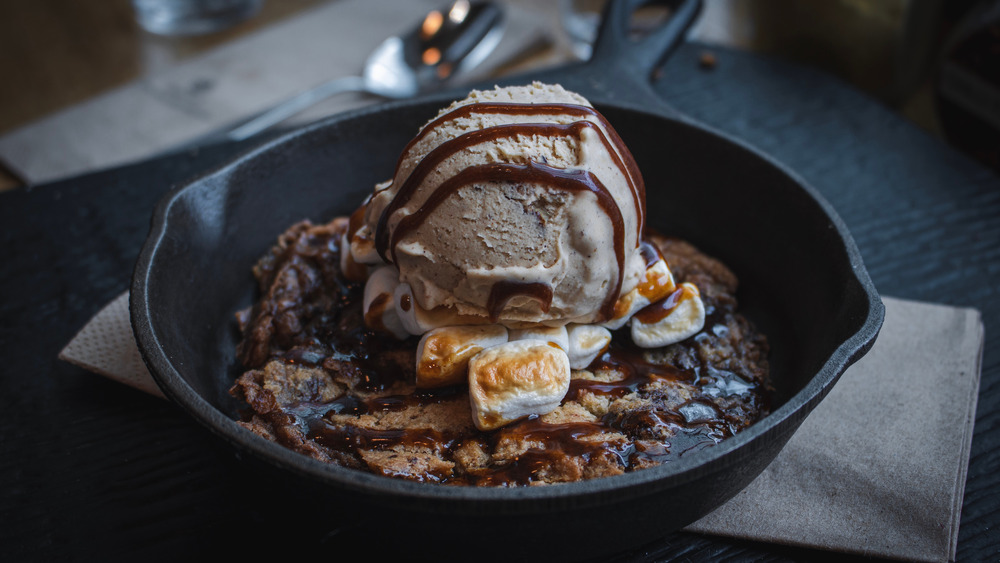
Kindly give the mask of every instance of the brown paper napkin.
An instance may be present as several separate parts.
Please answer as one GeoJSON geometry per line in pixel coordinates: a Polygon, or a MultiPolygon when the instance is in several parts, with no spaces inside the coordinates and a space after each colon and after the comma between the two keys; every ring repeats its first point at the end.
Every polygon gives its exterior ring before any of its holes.
{"type": "Polygon", "coordinates": [[[826,398],[809,416],[776,459],[747,489],[706,517],[687,528],[693,531],[884,557],[923,561],[954,560],[978,393],[983,343],[983,327],[978,310],[884,298],[886,309],[885,323],[872,351],[845,373],[826,398]]]}
{"type": "Polygon", "coordinates": [[[156,396],[166,398],[147,370],[137,347],[131,327],[129,313],[129,293],[125,292],[116,298],[95,315],[65,347],[58,356],[61,360],[156,396]]]}
{"type": "MultiPolygon", "coordinates": [[[[827,397],[808,418],[771,465],[744,491],[709,515],[685,529],[695,532],[898,559],[936,562],[954,560],[978,390],[983,343],[983,326],[977,310],[885,298],[886,320],[873,350],[845,373],[827,397]]],[[[143,364],[130,330],[127,292],[101,310],[60,353],[61,359],[150,393],[162,396],[143,364]]]]}

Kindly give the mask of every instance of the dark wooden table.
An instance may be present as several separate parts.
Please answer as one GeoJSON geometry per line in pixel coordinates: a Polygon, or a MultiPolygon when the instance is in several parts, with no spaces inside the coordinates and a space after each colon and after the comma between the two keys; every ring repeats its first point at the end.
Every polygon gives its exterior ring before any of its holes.
{"type": "MultiPolygon", "coordinates": [[[[178,408],[56,360],[56,353],[103,305],[125,290],[155,202],[169,187],[234,155],[246,146],[220,146],[47,185],[0,194],[0,355],[5,363],[0,392],[0,560],[176,559],[218,553],[257,556],[274,551],[291,557],[301,553],[336,558],[358,555],[377,560],[385,551],[373,544],[356,555],[347,536],[329,523],[351,518],[352,506],[282,500],[275,485],[244,464],[178,408]]],[[[980,393],[960,533],[958,561],[998,560],[1000,545],[1000,337],[994,329],[1000,307],[1000,179],[865,96],[821,73],[740,52],[719,50],[714,71],[697,67],[703,47],[685,44],[667,66],[658,90],[672,103],[695,118],[743,138],[797,170],[832,202],[855,236],[876,285],[886,295],[980,308],[986,325],[986,344],[980,393]]],[[[619,560],[843,560],[839,555],[675,532],[646,546],[623,546],[619,560]]],[[[447,530],[429,542],[447,541],[447,530]]]]}

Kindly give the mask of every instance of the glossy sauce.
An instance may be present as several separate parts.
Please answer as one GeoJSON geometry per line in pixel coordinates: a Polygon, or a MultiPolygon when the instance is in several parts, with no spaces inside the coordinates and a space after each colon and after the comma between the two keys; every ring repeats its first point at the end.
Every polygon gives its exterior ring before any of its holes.
{"type": "Polygon", "coordinates": [[[626,440],[609,440],[602,438],[599,434],[610,431],[602,423],[581,422],[558,424],[546,424],[535,417],[498,431],[493,440],[508,439],[537,444],[507,463],[499,465],[490,472],[473,477],[476,485],[508,485],[527,484],[535,480],[541,472],[548,470],[566,456],[577,457],[588,462],[601,455],[613,456],[615,462],[625,464],[630,448],[626,440]]]}
{"type": "Polygon", "coordinates": [[[645,324],[654,324],[664,319],[674,312],[678,306],[686,300],[700,296],[697,291],[691,289],[691,286],[681,285],[667,297],[657,302],[651,304],[637,312],[633,317],[645,324]]]}
{"type": "MultiPolygon", "coordinates": [[[[598,202],[612,224],[615,234],[613,242],[618,266],[618,278],[601,309],[602,321],[611,318],[623,283],[626,254],[623,217],[613,196],[591,173],[584,175],[531,162],[526,165],[495,164],[470,167],[445,181],[432,192],[416,211],[402,219],[390,230],[389,223],[392,216],[410,202],[426,179],[441,163],[458,153],[476,145],[519,136],[580,137],[585,129],[593,131],[600,140],[629,185],[637,216],[637,233],[640,239],[645,222],[645,187],[634,159],[614,130],[594,108],[569,104],[534,104],[484,103],[462,106],[432,121],[405,148],[397,165],[396,176],[406,154],[433,129],[447,122],[474,114],[541,115],[571,115],[582,119],[569,124],[535,123],[519,123],[495,126],[470,132],[443,143],[427,154],[408,175],[380,216],[375,231],[375,247],[383,259],[395,263],[397,243],[421,226],[433,210],[463,187],[473,184],[501,180],[578,192],[588,189],[598,196],[598,202]]],[[[500,307],[488,306],[491,318],[498,320],[500,307]]],[[[490,301],[494,305],[507,300],[494,299],[490,301]]]]}
{"type": "MultiPolygon", "coordinates": [[[[726,439],[748,423],[719,408],[718,398],[742,397],[745,410],[762,413],[767,411],[765,390],[740,375],[705,366],[686,369],[650,359],[650,351],[635,348],[626,338],[616,337],[610,349],[587,368],[594,373],[614,372],[620,376],[615,381],[572,380],[564,402],[585,400],[585,394],[614,401],[624,398],[648,400],[647,407],[609,414],[595,421],[549,424],[534,416],[491,432],[450,433],[430,428],[373,429],[339,422],[344,418],[403,412],[413,407],[430,408],[449,402],[467,401],[468,387],[461,385],[398,394],[398,389],[412,384],[412,376],[384,358],[397,351],[415,358],[416,338],[401,342],[366,329],[362,320],[363,285],[342,279],[337,269],[340,238],[334,233],[303,236],[274,257],[264,268],[276,272],[294,269],[299,283],[289,294],[272,287],[264,291],[268,297],[253,309],[265,317],[289,311],[299,315],[293,324],[299,326],[292,342],[270,341],[268,356],[290,364],[323,369],[340,381],[350,381],[351,391],[325,404],[307,400],[259,414],[275,425],[296,427],[308,441],[359,460],[361,453],[402,447],[423,448],[450,460],[460,444],[476,443],[489,456],[502,444],[527,444],[527,448],[513,459],[494,458],[487,466],[462,473],[391,474],[396,477],[468,485],[525,485],[568,463],[587,466],[597,463],[628,471],[651,464],[668,463],[726,439]],[[690,394],[685,402],[667,401],[674,387],[687,389],[690,394]]],[[[702,333],[673,347],[684,351],[699,341],[725,333],[730,311],[705,302],[710,314],[702,333]]],[[[513,295],[531,295],[544,302],[546,291],[543,287],[500,287],[495,298],[497,311],[513,295]]],[[[275,433],[275,439],[294,449],[298,443],[288,433],[275,433]]],[[[645,247],[641,250],[648,264],[656,261],[660,252],[645,247]]],[[[685,354],[696,358],[696,351],[688,350],[685,354]]],[[[246,334],[256,335],[252,325],[246,334]]],[[[304,389],[307,396],[316,390],[304,389]]]]}
{"type": "MultiPolygon", "coordinates": [[[[591,464],[599,463],[625,471],[650,464],[667,463],[721,441],[739,429],[741,425],[713,405],[714,396],[745,393],[750,407],[760,407],[763,396],[755,385],[719,370],[685,369],[648,360],[648,352],[616,339],[611,348],[589,366],[591,373],[614,373],[620,377],[612,382],[573,378],[563,402],[579,401],[587,394],[612,400],[628,397],[654,397],[672,386],[683,386],[694,393],[688,401],[671,407],[653,400],[650,407],[593,421],[548,425],[535,416],[492,432],[469,432],[459,435],[426,428],[374,429],[339,423],[343,418],[403,411],[412,407],[428,407],[449,401],[467,401],[468,388],[464,385],[416,391],[402,395],[385,392],[393,386],[410,383],[409,377],[378,359],[388,351],[402,349],[413,358],[415,341],[401,343],[351,324],[361,317],[362,285],[341,283],[326,308],[308,323],[300,343],[276,355],[289,364],[328,369],[330,373],[355,374],[354,391],[326,403],[300,402],[269,415],[272,421],[293,426],[315,444],[355,457],[362,451],[409,447],[425,448],[447,460],[459,444],[475,441],[488,454],[501,444],[522,443],[530,446],[514,459],[502,459],[463,475],[432,473],[394,476],[456,484],[485,485],[525,485],[569,463],[591,464]],[[650,439],[662,435],[667,439],[650,439]]],[[[300,255],[283,257],[293,263],[310,255],[321,263],[336,262],[337,242],[314,237],[297,246],[300,255]]],[[[496,311],[512,296],[529,294],[545,302],[547,288],[527,285],[498,288],[495,298],[496,311]]],[[[724,312],[713,312],[702,333],[710,336],[725,319],[724,312]]],[[[644,244],[642,251],[648,264],[659,260],[659,251],[644,244]]]]}
{"type": "Polygon", "coordinates": [[[664,259],[659,249],[651,243],[643,239],[640,239],[639,248],[640,254],[643,258],[647,269],[649,268],[659,261],[664,259]]]}
{"type": "MultiPolygon", "coordinates": [[[[400,220],[392,235],[393,245],[422,223],[440,204],[461,187],[478,182],[494,181],[498,179],[515,182],[536,183],[543,177],[545,183],[563,190],[575,192],[589,191],[595,195],[598,203],[611,220],[613,228],[613,241],[618,269],[617,279],[601,307],[602,318],[611,318],[623,281],[625,270],[624,266],[626,257],[625,248],[624,221],[620,210],[611,194],[591,172],[579,170],[563,170],[533,162],[523,165],[497,163],[470,167],[447,180],[438,187],[416,212],[400,220]]],[[[375,241],[386,232],[381,225],[375,241]]],[[[391,213],[392,203],[383,215],[383,220],[391,213]]]]}
{"type": "MultiPolygon", "coordinates": [[[[349,394],[325,404],[300,404],[286,409],[307,436],[325,447],[352,454],[360,450],[379,450],[402,446],[422,447],[447,457],[462,441],[477,440],[486,451],[491,451],[501,440],[526,442],[533,445],[517,457],[465,475],[422,475],[416,479],[455,484],[502,486],[525,485],[564,463],[567,458],[579,458],[585,465],[601,458],[627,472],[637,465],[668,463],[692,452],[699,451],[733,435],[737,428],[712,404],[710,394],[698,394],[675,409],[643,411],[630,414],[624,427],[611,416],[592,422],[548,424],[535,417],[509,425],[496,431],[454,435],[426,428],[375,430],[331,423],[331,415],[358,416],[380,412],[401,411],[413,406],[464,399],[467,389],[463,384],[443,388],[417,391],[411,394],[378,396],[364,399],[349,394]],[[671,437],[663,441],[628,438],[634,425],[647,434],[666,433],[671,437]],[[685,408],[695,412],[694,416],[685,415],[685,408]],[[607,434],[625,434],[624,438],[607,434]]],[[[701,382],[708,389],[717,384],[716,380],[697,371],[646,361],[645,351],[629,345],[616,345],[588,367],[595,372],[608,370],[624,375],[621,379],[607,382],[574,378],[563,401],[578,401],[584,393],[616,399],[632,394],[647,393],[647,386],[658,382],[682,384],[695,387],[701,382]]],[[[390,380],[392,374],[383,374],[380,378],[390,380]]],[[[746,387],[756,395],[755,386],[746,387]]]]}
{"type": "Polygon", "coordinates": [[[628,179],[633,195],[639,220],[639,234],[643,232],[645,224],[646,203],[644,181],[634,158],[616,131],[598,111],[590,107],[571,104],[524,104],[491,102],[465,105],[437,118],[426,125],[406,146],[402,152],[396,166],[397,173],[404,159],[411,149],[432,131],[446,122],[468,117],[474,114],[498,114],[528,116],[551,115],[568,115],[577,117],[594,119],[601,127],[602,131],[600,138],[608,151],[616,160],[616,164],[628,179]]]}
{"type": "Polygon", "coordinates": [[[631,348],[616,348],[602,354],[588,369],[592,371],[608,370],[625,374],[622,379],[607,382],[587,379],[573,379],[564,401],[577,400],[584,391],[597,395],[619,398],[639,390],[641,386],[660,380],[693,382],[694,376],[691,372],[673,367],[654,364],[645,361],[641,351],[631,348]]]}
{"type": "Polygon", "coordinates": [[[496,323],[508,302],[515,296],[527,296],[539,302],[541,310],[545,313],[549,311],[553,295],[553,290],[548,284],[540,283],[530,283],[506,281],[502,281],[495,284],[491,289],[487,306],[490,322],[496,323]]]}
{"type": "Polygon", "coordinates": [[[444,433],[431,429],[403,429],[377,430],[351,425],[334,425],[321,420],[313,420],[309,427],[309,437],[324,446],[338,451],[351,452],[362,449],[371,450],[379,450],[394,446],[422,446],[436,452],[443,451],[453,446],[454,440],[447,437],[444,433]]]}

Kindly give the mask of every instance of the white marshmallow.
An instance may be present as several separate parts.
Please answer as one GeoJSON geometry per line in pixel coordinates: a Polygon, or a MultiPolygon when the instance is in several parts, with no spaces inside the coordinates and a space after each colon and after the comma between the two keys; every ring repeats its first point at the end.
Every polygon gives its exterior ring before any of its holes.
{"type": "Polygon", "coordinates": [[[351,236],[350,245],[350,252],[354,261],[360,264],[378,265],[385,264],[375,247],[374,234],[370,219],[372,211],[371,201],[376,194],[390,186],[392,181],[388,180],[377,184],[373,193],[367,196],[356,213],[363,213],[363,222],[351,236]]]}
{"type": "Polygon", "coordinates": [[[396,310],[394,299],[394,293],[398,285],[398,274],[393,266],[384,266],[377,269],[371,274],[366,282],[363,299],[363,307],[365,323],[369,328],[391,333],[400,340],[407,338],[409,334],[401,322],[396,310]]]}
{"type": "Polygon", "coordinates": [[[556,346],[544,340],[529,339],[510,342],[484,350],[471,359],[468,372],[470,397],[475,425],[481,430],[492,430],[514,421],[535,414],[540,415],[556,410],[568,390],[570,381],[570,366],[567,354],[556,346]]]}
{"type": "Polygon", "coordinates": [[[542,340],[556,344],[565,351],[569,352],[569,340],[566,327],[555,327],[540,326],[524,329],[514,329],[510,330],[510,341],[533,339],[542,340]]]}
{"type": "Polygon", "coordinates": [[[374,235],[368,225],[363,225],[354,233],[349,242],[350,253],[355,262],[362,264],[370,264],[372,265],[384,263],[375,246],[374,235]]]}
{"type": "Polygon", "coordinates": [[[437,387],[461,383],[466,380],[469,361],[482,350],[503,344],[508,341],[508,330],[501,325],[480,325],[473,326],[442,327],[428,332],[421,338],[417,349],[416,372],[416,386],[420,388],[437,387]]]}
{"type": "Polygon", "coordinates": [[[341,271],[345,278],[351,281],[365,281],[368,276],[368,266],[359,263],[355,261],[351,252],[348,234],[346,230],[341,236],[340,247],[340,265],[341,271]]]}
{"type": "Polygon", "coordinates": [[[665,261],[661,259],[647,268],[645,275],[638,285],[628,293],[620,297],[615,306],[615,317],[599,325],[611,330],[615,330],[625,325],[634,314],[643,308],[670,295],[676,288],[674,279],[665,261]]]}
{"type": "Polygon", "coordinates": [[[571,368],[577,370],[583,369],[590,365],[598,356],[608,349],[612,338],[611,332],[606,328],[597,325],[577,324],[572,324],[567,326],[568,346],[567,351],[571,368]]]}
{"type": "Polygon", "coordinates": [[[663,346],[681,341],[699,332],[704,326],[706,313],[703,302],[700,297],[700,293],[695,285],[690,283],[683,283],[677,291],[683,293],[679,296],[679,301],[670,313],[662,319],[654,323],[646,324],[640,321],[639,317],[632,317],[631,333],[633,341],[638,347],[649,348],[663,346]]]}
{"type": "Polygon", "coordinates": [[[405,330],[414,335],[420,335],[435,327],[424,320],[419,314],[423,310],[416,306],[416,302],[413,297],[412,290],[408,284],[404,283],[399,283],[394,291],[394,302],[396,306],[396,311],[405,330]]]}
{"type": "Polygon", "coordinates": [[[394,292],[394,300],[396,307],[396,312],[405,330],[414,335],[420,335],[435,328],[444,327],[483,324],[484,318],[476,316],[462,315],[446,307],[441,307],[431,310],[427,310],[420,306],[415,299],[410,285],[406,283],[399,283],[394,292]]]}

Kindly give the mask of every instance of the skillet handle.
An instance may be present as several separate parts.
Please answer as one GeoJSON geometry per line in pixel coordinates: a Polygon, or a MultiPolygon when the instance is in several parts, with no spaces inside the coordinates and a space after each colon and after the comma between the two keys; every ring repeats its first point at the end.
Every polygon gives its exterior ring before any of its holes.
{"type": "Polygon", "coordinates": [[[582,65],[567,69],[565,76],[567,82],[581,82],[583,93],[597,94],[604,100],[638,107],[673,118],[683,117],[679,112],[662,99],[652,88],[652,74],[683,40],[685,33],[699,15],[702,5],[701,0],[612,0],[607,3],[591,59],[582,65]],[[668,4],[673,10],[668,19],[639,39],[629,38],[629,27],[634,10],[649,4],[668,4]]]}
{"type": "Polygon", "coordinates": [[[652,73],[676,48],[681,42],[687,29],[693,24],[700,12],[702,5],[701,0],[652,1],[648,0],[612,0],[606,5],[590,62],[596,65],[625,65],[639,77],[651,78],[652,73]],[[649,4],[668,4],[672,10],[670,17],[642,38],[634,40],[629,37],[629,28],[632,15],[637,9],[649,4]]]}

